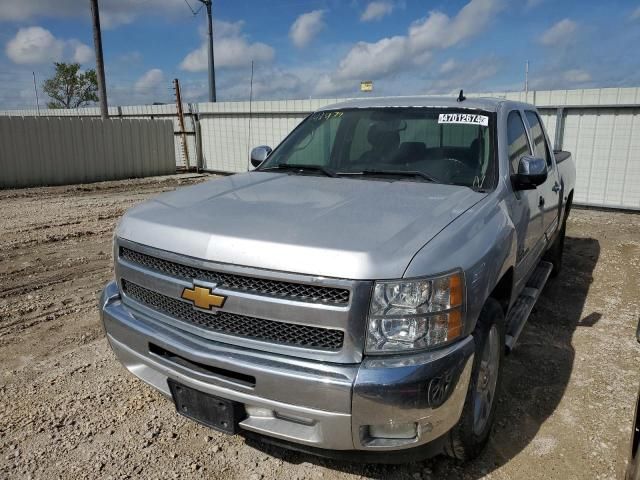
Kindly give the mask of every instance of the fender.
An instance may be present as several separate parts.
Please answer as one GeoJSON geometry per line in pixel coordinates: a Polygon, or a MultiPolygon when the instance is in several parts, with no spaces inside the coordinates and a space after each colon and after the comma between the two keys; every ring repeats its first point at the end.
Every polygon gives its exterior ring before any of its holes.
{"type": "Polygon", "coordinates": [[[465,333],[471,333],[475,327],[476,320],[484,303],[507,270],[516,264],[517,240],[515,227],[509,215],[505,202],[497,199],[501,197],[499,191],[494,191],[484,199],[460,216],[421,249],[414,257],[405,271],[404,277],[408,278],[432,275],[460,268],[464,270],[466,293],[466,316],[465,333]]]}

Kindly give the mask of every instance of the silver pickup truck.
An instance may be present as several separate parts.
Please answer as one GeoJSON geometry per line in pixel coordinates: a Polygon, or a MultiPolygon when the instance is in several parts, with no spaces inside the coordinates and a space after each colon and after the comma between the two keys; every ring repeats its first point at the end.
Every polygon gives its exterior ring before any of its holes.
{"type": "Polygon", "coordinates": [[[548,277],[560,270],[566,223],[574,194],[575,166],[568,152],[553,152],[535,106],[497,99],[469,99],[455,98],[387,98],[360,100],[328,106],[308,116],[275,150],[263,146],[252,150],[251,161],[256,170],[169,192],[129,210],[118,224],[114,244],[115,280],[106,286],[99,305],[107,337],[118,358],[129,371],[173,400],[178,412],[213,428],[320,455],[380,462],[402,462],[444,452],[463,460],[477,455],[488,439],[494,419],[504,357],[513,347],[548,277]]]}

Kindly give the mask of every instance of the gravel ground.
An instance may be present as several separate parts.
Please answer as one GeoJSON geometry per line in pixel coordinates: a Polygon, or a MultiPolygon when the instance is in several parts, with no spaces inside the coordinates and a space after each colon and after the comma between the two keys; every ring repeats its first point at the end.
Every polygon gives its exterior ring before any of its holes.
{"type": "Polygon", "coordinates": [[[634,335],[639,315],[640,214],[574,210],[569,221],[564,271],[545,290],[514,353],[506,360],[496,428],[488,447],[478,460],[462,466],[441,456],[420,464],[388,466],[339,463],[246,442],[240,437],[227,437],[177,416],[171,403],[127,373],[115,360],[101,330],[96,304],[100,290],[112,275],[111,238],[116,221],[127,208],[162,191],[203,180],[197,176],[180,176],[76,186],[0,191],[0,478],[223,478],[228,479],[467,478],[536,478],[587,479],[620,477],[624,469],[639,374],[640,354],[634,335]]]}

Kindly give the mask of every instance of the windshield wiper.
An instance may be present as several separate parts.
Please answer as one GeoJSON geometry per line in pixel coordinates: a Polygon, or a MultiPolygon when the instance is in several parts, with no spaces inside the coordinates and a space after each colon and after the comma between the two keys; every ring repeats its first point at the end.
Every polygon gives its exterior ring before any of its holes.
{"type": "Polygon", "coordinates": [[[372,170],[368,169],[357,172],[338,172],[337,175],[372,176],[392,176],[416,178],[420,178],[429,182],[436,183],[442,183],[436,178],[423,172],[419,171],[386,170],[372,170]]]}
{"type": "Polygon", "coordinates": [[[329,177],[337,177],[336,173],[320,165],[291,164],[284,163],[280,164],[277,164],[273,166],[258,169],[260,171],[285,170],[310,171],[315,172],[319,172],[329,177]]]}

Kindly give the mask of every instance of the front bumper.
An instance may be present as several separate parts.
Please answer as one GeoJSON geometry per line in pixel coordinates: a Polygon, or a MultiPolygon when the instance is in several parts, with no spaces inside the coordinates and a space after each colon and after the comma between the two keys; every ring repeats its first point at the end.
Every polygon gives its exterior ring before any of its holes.
{"type": "Polygon", "coordinates": [[[122,304],[117,285],[112,282],[104,289],[100,302],[101,317],[110,345],[123,365],[133,374],[169,397],[168,378],[204,392],[245,404],[247,416],[239,425],[241,429],[295,444],[330,450],[389,451],[408,450],[436,440],[453,427],[460,417],[466,396],[473,362],[474,343],[471,336],[442,350],[411,355],[366,358],[359,364],[333,364],[295,358],[236,347],[208,340],[167,325],[122,304]],[[416,423],[416,435],[412,438],[381,438],[372,436],[369,426],[375,427],[416,423]],[[158,349],[168,351],[186,361],[176,362],[157,353],[158,349]],[[193,368],[189,365],[211,366],[215,369],[193,368]],[[254,378],[256,382],[244,383],[243,378],[254,378]]]}

